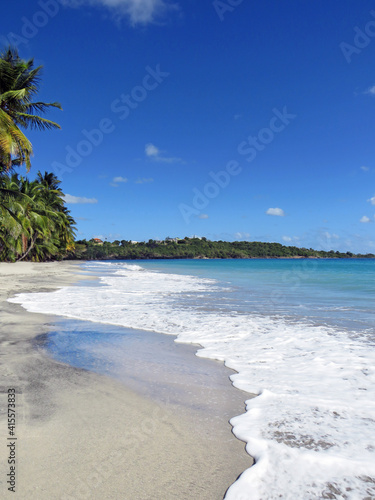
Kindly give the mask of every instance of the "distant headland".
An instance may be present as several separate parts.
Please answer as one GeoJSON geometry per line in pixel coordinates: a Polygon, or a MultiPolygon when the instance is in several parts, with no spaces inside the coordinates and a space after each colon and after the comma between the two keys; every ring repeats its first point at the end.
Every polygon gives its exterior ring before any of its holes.
{"type": "Polygon", "coordinates": [[[116,240],[112,242],[104,241],[96,237],[90,240],[80,240],[75,242],[74,253],[70,253],[67,257],[68,259],[91,260],[111,260],[160,259],[239,259],[264,258],[375,258],[375,254],[356,254],[349,252],[344,253],[332,250],[326,251],[303,248],[299,248],[295,246],[285,246],[279,243],[240,241],[231,242],[225,241],[211,241],[206,238],[191,237],[182,238],[167,238],[163,240],[150,240],[146,242],[140,242],[129,240],[116,240]]]}

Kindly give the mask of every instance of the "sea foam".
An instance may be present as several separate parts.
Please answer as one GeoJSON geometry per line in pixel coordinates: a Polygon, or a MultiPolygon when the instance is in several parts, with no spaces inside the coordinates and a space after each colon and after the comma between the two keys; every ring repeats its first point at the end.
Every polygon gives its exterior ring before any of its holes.
{"type": "Polygon", "coordinates": [[[20,294],[9,301],[22,304],[28,311],[55,315],[177,335],[177,342],[196,343],[202,346],[196,355],[224,361],[227,366],[237,371],[231,378],[234,386],[258,396],[246,402],[246,413],[232,418],[233,431],[238,438],[245,441],[248,453],[255,458],[256,464],[245,471],[226,493],[226,500],[318,499],[329,498],[357,500],[375,498],[375,351],[372,347],[338,329],[314,325],[309,322],[289,322],[283,318],[250,313],[197,307],[193,304],[204,305],[205,299],[223,288],[214,280],[192,276],[149,271],[137,265],[118,263],[94,263],[86,266],[104,275],[99,287],[72,286],[50,293],[20,294]]]}

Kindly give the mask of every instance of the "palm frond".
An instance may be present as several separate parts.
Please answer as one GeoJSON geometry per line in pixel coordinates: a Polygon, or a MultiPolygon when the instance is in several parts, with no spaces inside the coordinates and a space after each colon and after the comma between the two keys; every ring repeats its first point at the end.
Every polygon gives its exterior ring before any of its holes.
{"type": "Polygon", "coordinates": [[[17,113],[17,121],[21,124],[26,128],[37,129],[42,130],[56,128],[60,129],[62,127],[56,123],[47,119],[35,115],[24,113],[17,113]]]}

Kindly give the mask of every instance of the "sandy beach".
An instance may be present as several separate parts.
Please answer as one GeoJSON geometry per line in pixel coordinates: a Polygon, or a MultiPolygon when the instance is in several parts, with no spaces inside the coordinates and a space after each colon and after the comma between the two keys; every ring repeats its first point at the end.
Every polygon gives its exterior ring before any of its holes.
{"type": "MultiPolygon", "coordinates": [[[[36,263],[0,264],[0,333],[1,347],[0,368],[1,428],[0,485],[2,498],[37,499],[117,499],[148,500],[190,499],[211,500],[222,499],[226,490],[242,471],[251,466],[252,460],[244,451],[244,445],[231,434],[229,418],[244,411],[244,400],[250,396],[231,387],[228,377],[231,373],[222,364],[202,359],[199,363],[207,363],[210,376],[223,379],[233,397],[229,402],[221,401],[215,409],[199,409],[198,398],[203,402],[207,400],[204,388],[194,395],[194,405],[189,402],[189,377],[177,377],[178,393],[185,394],[184,403],[168,403],[168,398],[149,397],[129,384],[85,370],[78,369],[52,359],[36,348],[32,339],[48,332],[54,317],[26,312],[21,306],[5,301],[16,293],[53,290],[85,278],[78,263],[36,263]],[[15,451],[16,465],[15,494],[8,490],[9,457],[7,418],[6,414],[8,389],[16,389],[16,408],[15,451]]],[[[194,348],[178,344],[179,356],[185,356],[187,364],[194,356],[194,348]]]]}

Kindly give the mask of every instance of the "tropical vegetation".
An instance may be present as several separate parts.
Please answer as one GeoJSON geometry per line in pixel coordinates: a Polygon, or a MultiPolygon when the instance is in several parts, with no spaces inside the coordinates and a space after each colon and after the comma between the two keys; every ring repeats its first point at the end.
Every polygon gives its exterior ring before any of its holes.
{"type": "Polygon", "coordinates": [[[32,181],[17,174],[3,175],[0,179],[1,184],[0,191],[0,261],[17,261],[25,259],[36,261],[42,261],[62,258],[74,249],[74,221],[64,203],[64,196],[59,186],[60,182],[55,175],[47,172],[43,175],[39,171],[36,179],[32,181]]]}
{"type": "Polygon", "coordinates": [[[5,261],[31,260],[38,261],[63,258],[74,250],[74,221],[65,205],[63,192],[59,186],[60,182],[54,174],[38,172],[34,181],[15,173],[15,168],[23,166],[30,170],[33,151],[32,144],[22,131],[29,129],[46,130],[60,127],[58,124],[41,116],[50,107],[61,109],[61,105],[57,102],[49,103],[34,100],[39,90],[40,77],[42,66],[34,67],[33,59],[26,61],[20,58],[16,49],[8,48],[0,54],[0,260],[5,261]]]}
{"type": "Polygon", "coordinates": [[[110,242],[98,242],[94,240],[80,240],[75,243],[75,254],[71,258],[90,260],[122,259],[126,260],[139,259],[197,259],[201,258],[220,259],[265,258],[375,258],[374,254],[354,254],[350,252],[343,253],[336,251],[320,251],[292,246],[286,246],[276,243],[238,241],[234,242],[222,241],[211,241],[205,238],[190,238],[186,237],[182,239],[171,238],[161,241],[150,240],[146,242],[134,242],[126,240],[110,242]]]}

